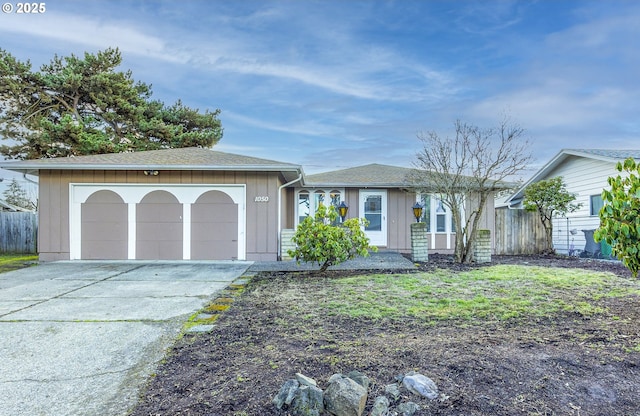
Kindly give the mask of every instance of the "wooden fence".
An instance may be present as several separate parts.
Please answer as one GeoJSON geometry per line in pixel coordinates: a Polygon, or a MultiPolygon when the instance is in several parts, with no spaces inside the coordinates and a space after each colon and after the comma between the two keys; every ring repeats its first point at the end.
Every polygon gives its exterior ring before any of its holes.
{"type": "Polygon", "coordinates": [[[28,212],[0,212],[0,253],[37,253],[37,233],[38,221],[36,213],[28,212]]]}
{"type": "Polygon", "coordinates": [[[500,208],[495,210],[495,254],[502,255],[538,254],[545,249],[545,231],[539,216],[534,212],[529,212],[522,209],[514,209],[500,208]]]}

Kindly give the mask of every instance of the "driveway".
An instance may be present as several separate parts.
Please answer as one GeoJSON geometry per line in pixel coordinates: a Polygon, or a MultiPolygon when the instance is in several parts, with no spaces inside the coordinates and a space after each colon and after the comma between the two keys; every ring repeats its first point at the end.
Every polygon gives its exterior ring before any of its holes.
{"type": "Polygon", "coordinates": [[[42,264],[36,267],[0,274],[0,415],[124,415],[135,403],[141,388],[178,335],[185,320],[204,306],[246,270],[252,262],[57,262],[42,264]]]}

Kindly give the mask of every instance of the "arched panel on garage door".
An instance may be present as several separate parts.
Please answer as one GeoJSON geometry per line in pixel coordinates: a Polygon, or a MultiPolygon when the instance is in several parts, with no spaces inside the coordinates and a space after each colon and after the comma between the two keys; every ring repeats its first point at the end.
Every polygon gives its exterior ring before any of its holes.
{"type": "Polygon", "coordinates": [[[136,207],[136,259],[153,260],[175,260],[183,258],[183,210],[182,205],[172,193],[159,190],[147,194],[136,207]]]}
{"type": "Polygon", "coordinates": [[[128,219],[127,206],[119,195],[109,190],[103,190],[93,193],[81,206],[81,259],[127,259],[128,245],[128,219]]]}
{"type": "Polygon", "coordinates": [[[208,191],[201,195],[191,207],[191,259],[198,260],[205,260],[238,259],[238,205],[225,193],[221,191],[208,191]]]}

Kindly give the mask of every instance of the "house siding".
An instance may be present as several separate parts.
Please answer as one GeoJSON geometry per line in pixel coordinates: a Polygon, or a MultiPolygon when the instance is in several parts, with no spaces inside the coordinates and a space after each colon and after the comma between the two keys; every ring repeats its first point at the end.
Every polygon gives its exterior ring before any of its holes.
{"type": "Polygon", "coordinates": [[[246,260],[277,260],[277,243],[278,187],[283,183],[279,173],[275,172],[184,171],[161,171],[159,176],[145,176],[142,171],[76,171],[40,170],[40,232],[38,238],[40,259],[44,261],[65,260],[70,258],[69,227],[69,188],[71,183],[96,183],[171,184],[246,184],[246,260]],[[268,197],[266,202],[257,202],[255,196],[268,197]]]}
{"type": "Polygon", "coordinates": [[[571,250],[580,250],[584,249],[586,242],[583,230],[593,230],[598,228],[600,224],[599,216],[590,216],[590,195],[600,195],[604,189],[609,187],[607,181],[608,177],[620,174],[615,168],[615,163],[594,159],[576,156],[569,156],[561,165],[547,174],[541,181],[559,176],[563,178],[567,191],[576,194],[575,203],[581,203],[583,207],[572,213],[567,213],[565,217],[553,219],[553,244],[557,252],[566,254],[571,250]]]}

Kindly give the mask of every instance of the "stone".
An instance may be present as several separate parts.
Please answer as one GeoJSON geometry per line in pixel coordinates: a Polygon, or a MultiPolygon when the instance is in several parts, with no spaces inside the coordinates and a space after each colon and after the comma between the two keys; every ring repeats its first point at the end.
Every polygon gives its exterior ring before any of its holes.
{"type": "Polygon", "coordinates": [[[356,370],[353,370],[347,374],[347,377],[355,381],[366,389],[368,390],[368,388],[370,384],[370,379],[364,374],[356,370]]]}
{"type": "Polygon", "coordinates": [[[299,382],[294,379],[290,379],[285,382],[278,393],[271,402],[276,406],[277,409],[281,410],[285,404],[288,406],[292,403],[296,393],[299,388],[299,382]]]}
{"type": "Polygon", "coordinates": [[[399,389],[397,384],[390,384],[385,386],[384,390],[387,395],[391,396],[391,398],[395,401],[399,400],[401,393],[399,389]]]}
{"type": "Polygon", "coordinates": [[[413,393],[432,400],[438,397],[438,390],[436,384],[432,380],[427,377],[423,375],[418,373],[410,372],[403,378],[402,383],[406,389],[413,393]]]}
{"type": "Polygon", "coordinates": [[[302,385],[317,387],[317,382],[313,379],[306,376],[300,373],[296,373],[295,376],[298,382],[302,385]]]}
{"type": "Polygon", "coordinates": [[[329,384],[325,392],[325,409],[334,416],[362,416],[366,404],[367,396],[367,390],[355,381],[341,374],[334,374],[329,380],[329,384]]]}
{"type": "Polygon", "coordinates": [[[323,391],[315,386],[301,385],[296,391],[291,407],[292,416],[320,416],[324,409],[323,391]]]}
{"type": "Polygon", "coordinates": [[[420,406],[413,402],[407,402],[400,404],[397,408],[397,410],[401,416],[413,416],[416,412],[420,410],[420,406]]]}
{"type": "Polygon", "coordinates": [[[389,416],[389,407],[390,403],[388,398],[385,396],[378,396],[375,400],[373,407],[371,411],[370,416],[389,416]]]}

